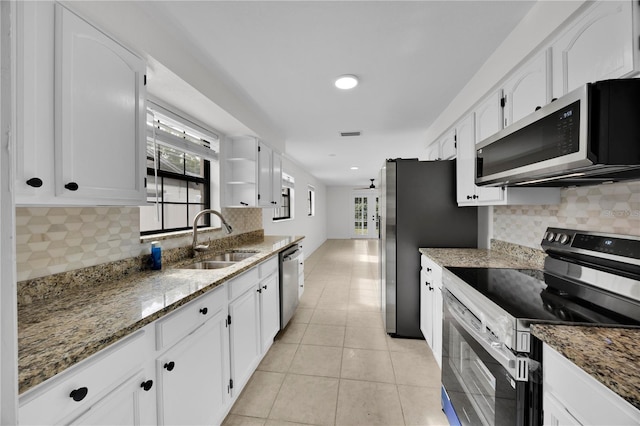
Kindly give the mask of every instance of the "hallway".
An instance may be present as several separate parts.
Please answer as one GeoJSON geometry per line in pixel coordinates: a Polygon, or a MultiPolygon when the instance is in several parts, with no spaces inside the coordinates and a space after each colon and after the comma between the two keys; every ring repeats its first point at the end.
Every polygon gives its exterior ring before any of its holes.
{"type": "Polygon", "coordinates": [[[426,343],[422,340],[392,339],[384,331],[380,311],[378,281],[378,240],[328,240],[305,262],[305,290],[296,313],[286,329],[280,333],[233,407],[224,425],[419,425],[448,425],[440,406],[440,371],[426,343]]]}

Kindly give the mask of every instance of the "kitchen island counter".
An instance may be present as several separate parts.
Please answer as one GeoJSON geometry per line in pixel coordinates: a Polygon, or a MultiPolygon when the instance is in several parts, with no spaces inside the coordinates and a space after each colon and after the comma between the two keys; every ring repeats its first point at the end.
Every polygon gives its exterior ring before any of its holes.
{"type": "Polygon", "coordinates": [[[545,343],[635,407],[640,410],[640,350],[637,343],[640,339],[640,329],[588,326],[553,325],[548,324],[534,324],[531,330],[532,334],[545,343]]]}
{"type": "Polygon", "coordinates": [[[273,256],[303,239],[303,236],[265,236],[262,240],[239,245],[233,250],[256,251],[254,255],[227,268],[210,270],[180,269],[194,260],[188,259],[171,265],[160,271],[145,271],[116,281],[86,286],[66,292],[56,297],[18,306],[18,341],[19,359],[18,363],[19,393],[22,393],[149,324],[273,256]]]}

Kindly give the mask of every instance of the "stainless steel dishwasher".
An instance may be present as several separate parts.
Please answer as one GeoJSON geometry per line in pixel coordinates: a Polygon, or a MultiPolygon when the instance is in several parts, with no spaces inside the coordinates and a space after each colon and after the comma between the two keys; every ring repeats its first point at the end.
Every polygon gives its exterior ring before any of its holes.
{"type": "Polygon", "coordinates": [[[300,257],[302,253],[297,244],[279,253],[280,265],[280,330],[284,329],[295,312],[299,302],[298,291],[300,257]]]}

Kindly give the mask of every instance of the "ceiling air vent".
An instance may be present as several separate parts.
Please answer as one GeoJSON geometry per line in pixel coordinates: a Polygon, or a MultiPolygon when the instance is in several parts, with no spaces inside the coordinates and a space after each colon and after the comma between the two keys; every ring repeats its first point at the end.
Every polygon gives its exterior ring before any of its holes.
{"type": "Polygon", "coordinates": [[[361,132],[359,131],[353,131],[349,132],[340,132],[340,134],[342,137],[359,136],[361,135],[361,132]]]}

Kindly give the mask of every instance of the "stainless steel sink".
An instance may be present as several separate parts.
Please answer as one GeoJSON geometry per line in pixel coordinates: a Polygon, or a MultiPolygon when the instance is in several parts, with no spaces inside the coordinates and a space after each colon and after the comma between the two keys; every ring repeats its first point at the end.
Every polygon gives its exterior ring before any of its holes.
{"type": "Polygon", "coordinates": [[[209,257],[204,261],[213,261],[234,262],[238,262],[253,256],[259,252],[248,252],[231,251],[216,255],[209,257]]]}
{"type": "Polygon", "coordinates": [[[229,267],[236,264],[237,262],[214,261],[209,260],[205,261],[196,262],[185,266],[182,268],[189,269],[220,269],[229,267]]]}
{"type": "Polygon", "coordinates": [[[222,269],[233,265],[258,253],[258,251],[249,252],[231,251],[212,256],[203,260],[192,263],[182,267],[184,269],[222,269]]]}

